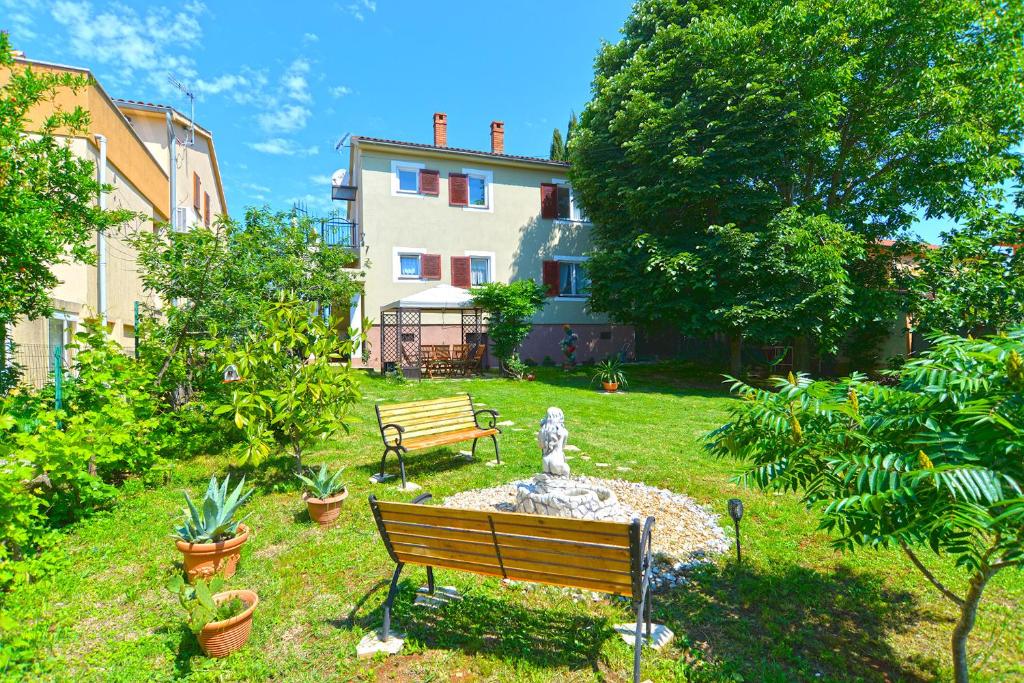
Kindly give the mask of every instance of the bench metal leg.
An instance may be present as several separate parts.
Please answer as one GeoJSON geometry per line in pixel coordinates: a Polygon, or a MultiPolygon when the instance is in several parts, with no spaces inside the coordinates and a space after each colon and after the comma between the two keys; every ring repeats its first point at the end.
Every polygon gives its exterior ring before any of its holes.
{"type": "Polygon", "coordinates": [[[402,455],[405,449],[400,447],[392,447],[388,446],[385,450],[381,460],[379,479],[383,480],[385,476],[385,469],[386,459],[389,453],[394,452],[398,460],[402,482],[403,490],[406,485],[406,476],[404,462],[402,455]]]}
{"type": "Polygon", "coordinates": [[[434,575],[432,567],[428,566],[426,569],[427,573],[428,589],[428,593],[432,595],[435,593],[435,582],[434,575]]]}
{"type": "Polygon", "coordinates": [[[634,656],[633,683],[640,683],[641,652],[643,643],[643,626],[645,613],[647,608],[648,597],[645,593],[636,609],[637,620],[635,631],[634,656]]]}
{"type": "Polygon", "coordinates": [[[645,610],[646,632],[646,636],[649,643],[652,635],[652,601],[649,591],[645,598],[645,610]]]}
{"type": "Polygon", "coordinates": [[[471,457],[475,459],[475,451],[477,446],[478,440],[478,438],[474,438],[471,449],[471,457]]]}
{"type": "Polygon", "coordinates": [[[501,464],[499,447],[496,435],[491,435],[490,439],[491,438],[494,444],[496,459],[497,464],[501,464]]]}
{"type": "Polygon", "coordinates": [[[381,641],[386,642],[389,638],[390,633],[391,611],[397,592],[398,581],[404,565],[403,563],[398,563],[391,582],[389,592],[384,605],[384,618],[381,636],[381,641]]]}

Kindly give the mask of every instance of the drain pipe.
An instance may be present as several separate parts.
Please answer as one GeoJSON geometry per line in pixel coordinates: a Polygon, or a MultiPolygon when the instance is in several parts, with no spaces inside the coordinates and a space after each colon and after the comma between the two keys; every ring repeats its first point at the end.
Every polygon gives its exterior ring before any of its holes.
{"type": "Polygon", "coordinates": [[[167,110],[166,115],[169,155],[169,220],[172,230],[177,230],[178,226],[175,224],[176,218],[176,183],[177,169],[176,136],[173,128],[172,113],[167,110]]]}
{"type": "MultiPolygon", "coordinates": [[[[105,329],[107,321],[107,245],[104,233],[101,229],[97,235],[97,266],[98,278],[97,301],[97,312],[105,329]]],[[[96,134],[95,138],[99,148],[98,181],[101,186],[106,185],[107,147],[107,140],[104,135],[96,134]]],[[[98,203],[101,211],[106,209],[106,191],[101,187],[99,192],[98,203]]]]}

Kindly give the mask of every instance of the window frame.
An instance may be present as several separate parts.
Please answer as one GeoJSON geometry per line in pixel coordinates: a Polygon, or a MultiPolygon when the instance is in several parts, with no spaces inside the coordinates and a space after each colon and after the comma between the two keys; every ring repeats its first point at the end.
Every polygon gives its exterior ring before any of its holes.
{"type": "Polygon", "coordinates": [[[465,250],[464,256],[470,258],[470,282],[471,286],[479,286],[472,283],[473,272],[472,267],[473,263],[473,259],[485,259],[487,262],[487,278],[486,283],[495,282],[495,252],[465,250]]]}
{"type": "MultiPolygon", "coordinates": [[[[576,201],[575,192],[570,182],[565,178],[552,178],[550,183],[560,187],[565,186],[569,192],[569,217],[561,217],[557,216],[553,219],[556,224],[570,225],[575,224],[590,224],[589,217],[585,216],[582,212],[576,201]]],[[[556,213],[558,205],[556,193],[556,213]]]]}
{"type": "Polygon", "coordinates": [[[421,283],[425,281],[423,277],[423,271],[422,256],[429,251],[425,248],[413,247],[393,247],[393,282],[398,283],[421,283]],[[419,264],[418,274],[415,276],[402,275],[402,270],[401,265],[402,257],[416,257],[419,264]]]}
{"type": "Polygon", "coordinates": [[[416,162],[396,159],[391,161],[391,192],[392,196],[408,197],[416,197],[421,198],[428,195],[421,194],[420,171],[426,169],[426,164],[422,162],[416,162]],[[415,191],[405,190],[401,190],[399,170],[414,171],[415,175],[416,185],[415,191]]]}
{"type": "Polygon", "coordinates": [[[559,291],[553,298],[557,301],[570,301],[579,302],[588,300],[590,295],[589,291],[583,293],[563,294],[561,291],[561,268],[563,264],[573,267],[572,287],[574,292],[577,290],[576,277],[580,266],[588,262],[588,258],[583,256],[565,256],[555,255],[550,259],[559,264],[559,291]]]}
{"type": "Polygon", "coordinates": [[[467,176],[467,204],[461,208],[468,211],[485,212],[493,213],[494,207],[493,178],[493,171],[470,168],[462,168],[461,173],[467,176]],[[484,191],[485,205],[474,205],[470,203],[471,199],[471,194],[470,185],[473,178],[481,179],[484,183],[484,191]]]}

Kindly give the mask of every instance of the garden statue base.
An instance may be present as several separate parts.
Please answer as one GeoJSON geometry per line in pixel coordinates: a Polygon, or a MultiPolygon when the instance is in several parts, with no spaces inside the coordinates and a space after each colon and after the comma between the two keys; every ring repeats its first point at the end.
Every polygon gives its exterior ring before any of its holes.
{"type": "MultiPolygon", "coordinates": [[[[662,624],[652,624],[651,636],[649,640],[646,635],[646,627],[642,631],[642,636],[644,644],[655,650],[659,651],[668,646],[674,639],[674,633],[666,626],[662,624]]],[[[635,643],[636,622],[616,624],[613,628],[631,648],[635,643]]]]}
{"type": "Polygon", "coordinates": [[[454,586],[442,586],[436,587],[433,594],[430,593],[428,586],[423,586],[418,589],[414,605],[434,609],[440,608],[454,601],[462,600],[462,596],[454,586]]]}
{"type": "Polygon", "coordinates": [[[524,513],[590,520],[611,520],[623,515],[614,493],[606,487],[586,483],[579,480],[566,477],[557,477],[546,474],[538,474],[532,479],[532,483],[521,483],[517,485],[515,511],[524,513]]]}
{"type": "Polygon", "coordinates": [[[357,645],[357,655],[358,659],[369,659],[380,653],[387,655],[393,655],[398,653],[404,646],[405,639],[403,634],[398,633],[392,630],[387,641],[380,640],[380,634],[377,630],[364,637],[357,645]]]}

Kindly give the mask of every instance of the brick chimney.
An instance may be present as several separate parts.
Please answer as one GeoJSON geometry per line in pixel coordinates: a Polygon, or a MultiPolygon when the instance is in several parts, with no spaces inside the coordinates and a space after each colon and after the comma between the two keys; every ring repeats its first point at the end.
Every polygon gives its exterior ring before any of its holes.
{"type": "Polygon", "coordinates": [[[500,121],[492,121],[490,126],[491,142],[491,151],[495,154],[504,154],[504,124],[500,121]]]}
{"type": "Polygon", "coordinates": [[[433,122],[434,136],[434,146],[441,147],[447,147],[447,115],[441,111],[434,114],[433,122]]]}

